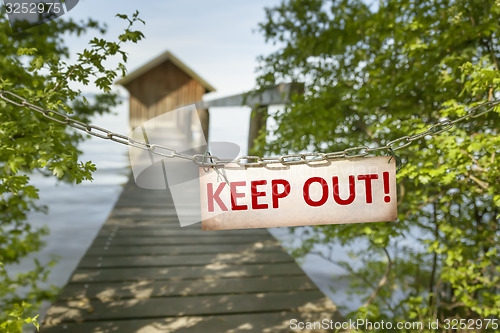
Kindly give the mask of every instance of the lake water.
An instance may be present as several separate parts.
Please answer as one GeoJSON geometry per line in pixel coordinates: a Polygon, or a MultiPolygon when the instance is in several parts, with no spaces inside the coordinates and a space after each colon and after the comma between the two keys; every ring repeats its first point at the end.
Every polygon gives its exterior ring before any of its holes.
{"type": "MultiPolygon", "coordinates": [[[[12,268],[11,272],[16,271],[20,272],[30,267],[33,257],[38,258],[42,264],[49,262],[54,255],[58,257],[58,263],[52,270],[49,279],[50,284],[60,287],[64,286],[81,258],[111,211],[130,172],[127,147],[116,143],[92,137],[81,144],[80,148],[83,152],[82,161],[91,160],[97,167],[93,182],[84,182],[78,185],[71,185],[59,182],[52,177],[45,177],[40,174],[34,174],[31,180],[40,190],[40,204],[47,205],[49,209],[48,214],[34,213],[29,215],[30,222],[36,226],[48,225],[51,234],[45,238],[46,244],[42,251],[23,261],[21,265],[12,268]]],[[[342,269],[315,255],[309,255],[299,262],[306,273],[318,286],[326,294],[339,306],[347,307],[350,311],[360,305],[358,300],[353,300],[347,297],[344,292],[348,280],[341,277],[346,274],[342,269]],[[332,292],[331,287],[338,289],[336,293],[332,292]]],[[[250,114],[250,108],[213,108],[210,115],[210,141],[229,141],[242,146],[242,154],[246,154],[246,147],[250,114]]],[[[119,133],[128,134],[128,104],[124,103],[114,110],[114,114],[103,115],[95,118],[92,123],[119,133]]],[[[288,232],[286,228],[272,228],[270,232],[286,246],[295,240],[288,232]]],[[[337,256],[346,256],[345,251],[340,248],[335,250],[337,256]]],[[[47,307],[46,303],[42,310],[42,315],[47,307]]]]}

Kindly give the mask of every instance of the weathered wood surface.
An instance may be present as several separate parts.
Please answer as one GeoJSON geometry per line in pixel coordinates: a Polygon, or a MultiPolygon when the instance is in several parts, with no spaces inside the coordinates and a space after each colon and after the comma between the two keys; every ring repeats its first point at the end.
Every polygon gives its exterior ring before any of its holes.
{"type": "MultiPolygon", "coordinates": [[[[200,101],[205,93],[216,90],[198,75],[192,71],[189,67],[171,53],[167,51],[162,54],[131,73],[116,83],[122,85],[130,92],[129,103],[129,107],[130,125],[132,129],[143,124],[146,121],[160,115],[183,106],[192,104],[200,101]]],[[[208,119],[206,119],[206,126],[208,126],[208,119]]]]}
{"type": "Polygon", "coordinates": [[[184,228],[179,227],[168,191],[140,190],[133,182],[129,182],[107,221],[82,259],[66,286],[48,312],[41,329],[42,333],[70,332],[74,333],[137,332],[141,333],[180,332],[290,332],[290,320],[295,319],[303,321],[342,320],[333,303],[323,295],[273,237],[264,229],[201,232],[199,224],[184,228]]]}
{"type": "Polygon", "coordinates": [[[252,107],[261,106],[280,105],[289,103],[292,95],[297,93],[300,94],[304,92],[304,83],[293,82],[291,83],[283,83],[267,89],[263,91],[252,91],[240,94],[204,101],[197,102],[195,106],[199,109],[207,109],[213,107],[225,107],[248,106],[252,107]]]}
{"type": "Polygon", "coordinates": [[[254,155],[255,153],[253,149],[255,145],[255,141],[259,136],[260,132],[266,128],[266,124],[268,115],[268,111],[266,107],[259,106],[254,108],[253,109],[250,116],[250,120],[248,140],[247,146],[249,155],[254,155]]]}

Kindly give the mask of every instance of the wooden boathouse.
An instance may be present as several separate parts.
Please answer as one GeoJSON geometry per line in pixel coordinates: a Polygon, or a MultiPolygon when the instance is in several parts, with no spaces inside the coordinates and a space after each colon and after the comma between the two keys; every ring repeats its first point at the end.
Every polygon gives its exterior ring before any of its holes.
{"type": "MultiPolygon", "coordinates": [[[[131,73],[117,82],[128,90],[129,94],[129,125],[133,129],[150,119],[183,106],[196,103],[202,100],[204,94],[215,91],[215,88],[197,74],[169,51],[167,51],[131,73]]],[[[198,112],[206,137],[208,134],[208,110],[198,108],[198,112]]]]}

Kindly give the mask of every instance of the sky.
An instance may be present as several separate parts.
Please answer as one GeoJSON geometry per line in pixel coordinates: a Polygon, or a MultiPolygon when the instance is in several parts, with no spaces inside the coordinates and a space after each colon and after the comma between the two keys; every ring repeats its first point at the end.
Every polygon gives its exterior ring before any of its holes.
{"type": "MultiPolygon", "coordinates": [[[[139,24],[137,28],[144,33],[145,38],[137,44],[132,44],[123,48],[129,53],[128,72],[141,66],[165,51],[169,50],[198,74],[216,88],[216,92],[210,94],[209,98],[229,95],[246,91],[255,87],[257,56],[271,53],[276,48],[270,44],[266,44],[262,33],[258,31],[258,23],[263,21],[265,17],[264,8],[280,4],[278,0],[259,0],[245,1],[223,0],[204,1],[198,0],[159,0],[141,1],[119,0],[80,0],[77,6],[64,16],[78,20],[90,17],[101,22],[105,22],[109,28],[107,39],[118,35],[126,25],[124,21],[114,16],[118,13],[131,14],[137,9],[146,25],[139,24]]],[[[86,47],[93,32],[82,37],[68,39],[68,44],[73,54],[86,47]]]]}

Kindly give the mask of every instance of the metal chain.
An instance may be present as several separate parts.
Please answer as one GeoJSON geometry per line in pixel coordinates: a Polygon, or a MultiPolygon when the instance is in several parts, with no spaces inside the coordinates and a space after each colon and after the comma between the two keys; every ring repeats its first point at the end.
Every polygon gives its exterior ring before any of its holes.
{"type": "Polygon", "coordinates": [[[25,107],[40,113],[45,117],[53,121],[69,126],[97,137],[148,151],[153,154],[167,158],[179,158],[191,161],[200,166],[207,167],[222,167],[228,164],[235,164],[245,167],[263,167],[270,164],[292,165],[331,160],[341,158],[349,158],[362,157],[374,152],[384,150],[391,152],[401,149],[410,145],[414,142],[427,136],[434,136],[449,130],[457,123],[469,118],[477,118],[491,111],[499,104],[500,100],[485,102],[469,109],[467,114],[454,120],[444,120],[432,125],[426,130],[410,136],[404,136],[389,142],[383,146],[375,147],[361,146],[350,148],[340,151],[325,153],[315,153],[293,154],[276,157],[244,156],[240,157],[235,160],[221,159],[215,156],[208,156],[204,154],[187,155],[178,152],[173,148],[135,140],[125,135],[119,134],[98,126],[90,125],[74,119],[60,112],[46,109],[30,103],[24,98],[10,91],[0,90],[0,98],[9,103],[21,107],[25,107]]]}

